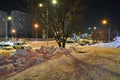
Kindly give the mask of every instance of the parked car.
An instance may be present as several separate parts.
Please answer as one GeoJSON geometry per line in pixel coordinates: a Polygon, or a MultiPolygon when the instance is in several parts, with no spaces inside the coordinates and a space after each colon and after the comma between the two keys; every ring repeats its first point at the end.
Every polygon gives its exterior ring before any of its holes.
{"type": "Polygon", "coordinates": [[[4,43],[0,43],[0,49],[7,50],[13,50],[14,49],[11,45],[6,43],[7,42],[2,42],[4,43]]]}
{"type": "Polygon", "coordinates": [[[12,41],[7,41],[6,44],[8,44],[12,46],[13,46],[14,42],[12,41]]]}
{"type": "Polygon", "coordinates": [[[68,43],[74,43],[75,41],[69,37],[68,37],[66,41],[68,43]]]}
{"type": "Polygon", "coordinates": [[[30,47],[27,43],[23,42],[14,42],[13,44],[13,48],[16,49],[26,49],[24,48],[30,47]]]}
{"type": "Polygon", "coordinates": [[[82,39],[82,37],[79,41],[79,44],[82,46],[88,46],[92,44],[93,42],[93,40],[86,39],[82,39]]]}

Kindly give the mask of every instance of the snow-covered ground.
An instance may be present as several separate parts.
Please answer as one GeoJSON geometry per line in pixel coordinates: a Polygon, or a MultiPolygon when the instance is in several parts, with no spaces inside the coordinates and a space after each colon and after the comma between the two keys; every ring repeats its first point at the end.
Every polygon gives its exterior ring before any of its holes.
{"type": "Polygon", "coordinates": [[[91,46],[99,47],[112,48],[119,48],[120,47],[120,43],[115,41],[108,43],[100,43],[92,45],[91,46]]]}
{"type": "MultiPolygon", "coordinates": [[[[49,58],[50,59],[45,59],[46,60],[42,63],[36,64],[38,65],[33,64],[33,66],[26,69],[17,68],[21,70],[20,72],[16,72],[13,68],[13,71],[8,77],[4,78],[4,80],[120,80],[120,48],[99,48],[87,46],[80,46],[75,44],[68,47],[67,49],[57,48],[56,49],[52,47],[50,48],[46,48],[44,49],[50,50],[51,54],[57,54],[53,56],[47,55],[45,56],[49,58]]],[[[40,60],[39,59],[38,57],[39,53],[36,54],[33,55],[36,55],[37,59],[33,56],[31,59],[25,59],[29,61],[25,63],[30,63],[30,60],[40,60]]],[[[42,51],[40,50],[44,51],[40,53],[48,53],[46,50],[45,52],[43,48],[40,49],[38,49],[37,52],[42,51]]],[[[3,78],[0,78],[2,80],[3,80],[3,78]]],[[[18,61],[20,61],[19,59],[18,61]]]]}

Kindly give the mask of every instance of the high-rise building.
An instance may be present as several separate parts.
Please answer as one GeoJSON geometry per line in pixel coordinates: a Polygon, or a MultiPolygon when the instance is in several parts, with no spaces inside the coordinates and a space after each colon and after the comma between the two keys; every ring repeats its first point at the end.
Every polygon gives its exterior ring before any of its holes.
{"type": "Polygon", "coordinates": [[[7,12],[3,11],[0,11],[0,37],[3,38],[4,37],[5,38],[6,37],[6,33],[7,23],[7,12]]]}
{"type": "Polygon", "coordinates": [[[33,24],[34,17],[24,12],[19,11],[15,10],[10,12],[12,13],[9,15],[11,18],[10,20],[7,13],[8,12],[2,11],[0,11],[0,38],[10,38],[16,34],[16,37],[19,38],[25,38],[23,37],[27,38],[31,38],[35,36],[35,30],[33,24]],[[14,33],[12,33],[13,28],[16,32],[14,33]]]}
{"type": "MultiPolygon", "coordinates": [[[[10,31],[13,29],[17,30],[16,31],[16,36],[21,38],[22,37],[26,37],[26,38],[30,37],[28,38],[33,37],[33,30],[34,32],[33,23],[33,17],[30,15],[24,12],[19,11],[15,10],[11,12],[11,16],[12,18],[10,26],[12,27],[10,27],[10,31]]],[[[12,36],[12,31],[11,34],[12,36]]]]}

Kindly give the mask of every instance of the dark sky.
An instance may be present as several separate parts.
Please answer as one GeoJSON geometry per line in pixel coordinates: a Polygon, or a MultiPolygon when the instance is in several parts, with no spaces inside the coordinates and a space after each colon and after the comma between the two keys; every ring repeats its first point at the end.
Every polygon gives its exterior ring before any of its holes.
{"type": "MultiPolygon", "coordinates": [[[[99,26],[98,27],[101,25],[100,22],[103,18],[105,18],[109,20],[109,25],[110,23],[111,27],[116,27],[114,28],[120,29],[119,26],[120,28],[120,3],[119,3],[120,1],[118,0],[91,0],[90,4],[88,6],[85,16],[83,23],[83,26],[86,27],[90,27],[97,26],[95,27],[99,26]]],[[[11,10],[15,10],[20,9],[16,6],[22,3],[21,0],[0,0],[0,10],[2,10],[10,12],[11,10]]]]}
{"type": "Polygon", "coordinates": [[[112,28],[116,28],[120,30],[120,1],[118,0],[94,0],[93,3],[92,3],[88,5],[88,9],[86,13],[85,19],[83,24],[84,24],[85,27],[90,27],[94,26],[99,27],[101,26],[101,20],[105,18],[109,20],[109,24],[112,28]]]}
{"type": "Polygon", "coordinates": [[[18,6],[17,6],[21,0],[0,0],[0,10],[1,10],[9,12],[12,10],[18,9],[18,6]]]}

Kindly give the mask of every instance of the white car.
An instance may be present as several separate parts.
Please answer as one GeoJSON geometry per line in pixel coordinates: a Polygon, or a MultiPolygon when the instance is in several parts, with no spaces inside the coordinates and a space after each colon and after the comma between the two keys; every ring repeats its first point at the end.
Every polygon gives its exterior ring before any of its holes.
{"type": "Polygon", "coordinates": [[[0,49],[7,50],[13,50],[14,49],[11,45],[6,43],[7,42],[1,42],[0,45],[0,49]]]}
{"type": "Polygon", "coordinates": [[[13,44],[13,48],[16,49],[24,49],[28,47],[29,47],[31,46],[24,42],[14,42],[13,44]]]}
{"type": "Polygon", "coordinates": [[[12,41],[7,41],[6,43],[12,46],[13,46],[14,42],[12,41]]]}

